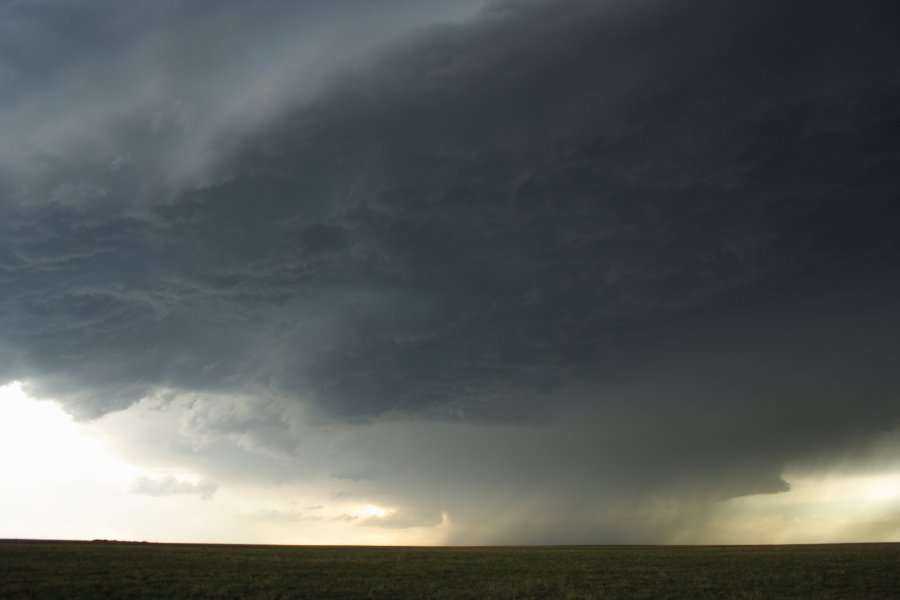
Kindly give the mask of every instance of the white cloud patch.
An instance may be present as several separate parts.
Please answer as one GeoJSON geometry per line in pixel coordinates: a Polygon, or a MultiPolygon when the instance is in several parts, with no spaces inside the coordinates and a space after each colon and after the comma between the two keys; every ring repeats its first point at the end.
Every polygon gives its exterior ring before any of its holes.
{"type": "Polygon", "coordinates": [[[134,494],[163,497],[177,495],[198,495],[205,500],[211,500],[218,487],[215,483],[207,480],[193,481],[170,475],[155,478],[144,476],[137,478],[130,487],[130,492],[134,494]]]}

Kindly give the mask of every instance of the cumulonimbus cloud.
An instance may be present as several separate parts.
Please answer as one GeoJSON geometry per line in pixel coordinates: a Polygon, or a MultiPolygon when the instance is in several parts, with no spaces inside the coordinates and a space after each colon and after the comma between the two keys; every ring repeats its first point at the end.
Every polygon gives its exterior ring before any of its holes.
{"type": "MultiPolygon", "coordinates": [[[[295,423],[281,414],[285,406],[302,406],[310,422],[343,428],[406,420],[555,431],[512,454],[478,433],[471,437],[511,475],[497,499],[537,472],[592,499],[603,489],[696,488],[705,498],[781,491],[784,461],[861,441],[897,425],[897,271],[899,54],[895,38],[897,8],[891,2],[819,3],[816,10],[770,2],[494,2],[478,15],[379,37],[371,52],[317,68],[316,86],[297,92],[287,70],[278,70],[278,107],[230,121],[242,100],[217,97],[230,68],[202,52],[197,63],[165,62],[176,82],[162,89],[157,118],[129,109],[103,123],[101,140],[83,140],[63,113],[58,127],[35,132],[37,149],[20,172],[3,171],[0,234],[0,376],[27,380],[35,393],[56,396],[72,411],[89,418],[120,410],[160,390],[254,400],[268,408],[260,418],[220,419],[207,428],[245,427],[255,448],[275,439],[282,455],[294,453],[295,423]],[[210,150],[192,155],[188,178],[162,188],[169,147],[210,150]],[[192,91],[209,103],[189,105],[181,96],[192,91]],[[522,452],[532,460],[528,469],[517,467],[522,452]]],[[[358,482],[376,491],[423,477],[434,484],[416,500],[427,511],[453,499],[452,483],[466,480],[473,456],[448,442],[412,457],[362,433],[360,445],[410,468],[394,472],[383,465],[334,465],[332,472],[372,473],[358,482]]],[[[141,48],[99,37],[144,67],[153,64],[141,48]]],[[[38,74],[14,87],[23,98],[43,98],[38,74]]],[[[87,92],[71,84],[72,106],[85,107],[102,89],[87,92]]],[[[134,39],[156,39],[181,29],[152,26],[134,39]]],[[[576,510],[575,492],[541,499],[576,510]]],[[[109,92],[116,106],[134,106],[109,92]]],[[[412,433],[409,444],[430,447],[412,433]]],[[[493,478],[475,468],[476,481],[493,478]]]]}

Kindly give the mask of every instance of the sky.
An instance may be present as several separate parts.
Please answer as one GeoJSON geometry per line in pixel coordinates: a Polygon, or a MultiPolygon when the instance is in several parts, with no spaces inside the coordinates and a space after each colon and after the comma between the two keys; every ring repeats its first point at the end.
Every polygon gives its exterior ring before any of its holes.
{"type": "Polygon", "coordinates": [[[795,2],[694,0],[132,0],[2,0],[0,12],[0,537],[299,544],[778,543],[900,541],[900,40],[900,5],[893,0],[795,2]]]}

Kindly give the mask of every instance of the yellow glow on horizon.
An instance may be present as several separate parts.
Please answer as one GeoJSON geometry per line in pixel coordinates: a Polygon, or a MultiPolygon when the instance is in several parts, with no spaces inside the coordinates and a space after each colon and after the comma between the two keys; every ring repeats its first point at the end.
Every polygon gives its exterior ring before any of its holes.
{"type": "Polygon", "coordinates": [[[862,475],[840,474],[831,474],[818,477],[798,477],[791,479],[791,490],[784,494],[772,495],[773,498],[789,499],[798,502],[821,504],[827,503],[834,504],[852,503],[861,509],[870,503],[900,498],[900,473],[881,473],[862,475]]]}
{"type": "Polygon", "coordinates": [[[888,501],[900,498],[900,475],[890,475],[886,476],[878,476],[869,478],[863,488],[863,492],[867,499],[875,501],[888,501]]]}
{"type": "Polygon", "coordinates": [[[372,504],[361,506],[358,512],[360,516],[367,517],[383,518],[391,515],[394,511],[390,509],[372,504]]]}
{"type": "Polygon", "coordinates": [[[784,493],[755,495],[731,499],[723,504],[721,513],[709,529],[700,533],[716,543],[824,543],[890,541],[900,541],[900,521],[897,511],[900,506],[900,472],[883,472],[875,474],[861,474],[831,473],[814,476],[796,473],[786,475],[785,479],[791,484],[791,489],[784,493]]]}

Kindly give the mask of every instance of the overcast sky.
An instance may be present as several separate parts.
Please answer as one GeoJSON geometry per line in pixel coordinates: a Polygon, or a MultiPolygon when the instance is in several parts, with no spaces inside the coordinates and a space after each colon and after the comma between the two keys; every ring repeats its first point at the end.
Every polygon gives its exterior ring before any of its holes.
{"type": "Polygon", "coordinates": [[[900,4],[893,0],[799,2],[695,0],[196,0],[6,0],[0,4],[0,380],[4,452],[0,460],[0,537],[73,537],[298,543],[622,543],[900,540],[900,4]]]}

